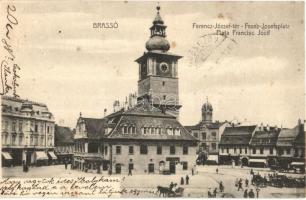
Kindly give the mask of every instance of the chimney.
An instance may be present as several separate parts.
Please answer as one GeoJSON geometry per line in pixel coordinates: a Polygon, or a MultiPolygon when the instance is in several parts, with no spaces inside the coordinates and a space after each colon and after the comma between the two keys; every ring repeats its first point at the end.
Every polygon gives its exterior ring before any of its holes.
{"type": "Polygon", "coordinates": [[[130,93],[129,95],[128,106],[130,108],[134,107],[133,106],[133,94],[130,93]]]}
{"type": "Polygon", "coordinates": [[[127,110],[128,108],[128,100],[127,95],[124,103],[124,110],[127,110]]]}
{"type": "Polygon", "coordinates": [[[115,100],[113,106],[114,112],[116,112],[120,110],[120,104],[119,100],[115,100]]]}
{"type": "Polygon", "coordinates": [[[270,128],[268,124],[266,126],[266,130],[269,131],[270,131],[270,128]]]}
{"type": "Polygon", "coordinates": [[[299,133],[305,132],[304,131],[304,123],[301,122],[301,119],[299,119],[298,122],[299,133]]]}
{"type": "Polygon", "coordinates": [[[104,112],[104,117],[105,117],[107,113],[107,109],[105,107],[104,112]]]}

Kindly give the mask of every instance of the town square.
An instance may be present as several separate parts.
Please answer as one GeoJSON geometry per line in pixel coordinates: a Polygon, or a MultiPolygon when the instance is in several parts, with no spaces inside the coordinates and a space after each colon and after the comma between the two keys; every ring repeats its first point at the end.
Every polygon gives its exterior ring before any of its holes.
{"type": "MultiPolygon", "coordinates": [[[[52,60],[42,59],[48,67],[40,66],[26,73],[29,82],[21,94],[17,96],[16,89],[1,96],[1,155],[2,179],[13,180],[28,180],[47,178],[70,178],[91,177],[118,178],[121,182],[119,196],[125,198],[143,197],[154,198],[180,197],[191,198],[305,198],[305,117],[303,75],[303,48],[298,41],[288,42],[284,37],[296,38],[303,31],[294,17],[287,13],[290,22],[258,22],[237,20],[242,18],[237,14],[234,22],[229,14],[216,13],[216,7],[202,2],[192,8],[185,3],[176,5],[169,3],[150,3],[146,5],[135,2],[122,4],[108,3],[117,8],[121,20],[100,21],[91,17],[104,16],[101,5],[94,3],[90,10],[80,15],[71,15],[69,2],[62,9],[51,3],[51,7],[40,6],[60,21],[58,16],[53,13],[52,6],[64,12],[71,21],[80,16],[93,26],[87,34],[92,34],[93,45],[86,33],[59,26],[50,32],[51,41],[47,49],[31,45],[45,57],[52,56],[52,60]],[[193,22],[187,16],[194,14],[193,9],[197,10],[195,18],[203,14],[204,7],[208,10],[206,17],[212,15],[212,19],[200,28],[200,23],[193,22]],[[178,23],[178,16],[189,21],[189,29],[178,23]],[[258,43],[248,37],[255,32],[261,35],[258,43]],[[82,45],[71,48],[76,41],[91,49],[84,50],[82,45]],[[189,31],[202,31],[206,33],[195,36],[189,31]],[[116,37],[107,42],[106,31],[113,31],[108,37],[116,37]],[[134,15],[146,15],[140,23],[134,15]],[[274,40],[269,47],[257,47],[268,44],[267,40],[274,40]],[[56,49],[61,48],[68,56],[63,56],[56,49]],[[205,25],[216,24],[215,31],[205,25]],[[120,32],[122,26],[131,34],[120,32]],[[49,71],[43,76],[38,74],[45,70],[49,71]],[[282,52],[278,45],[286,47],[282,52]],[[281,36],[269,38],[277,33],[281,36]],[[117,44],[122,47],[113,49],[117,44]],[[83,38],[74,40],[78,36],[83,38]],[[262,28],[257,23],[263,24],[262,28]]],[[[301,4],[287,5],[293,13],[301,14],[301,4]]],[[[223,9],[241,10],[238,4],[220,4],[223,9]]],[[[88,4],[79,3],[72,10],[77,13],[88,4]]],[[[273,10],[276,14],[282,11],[280,4],[273,10]]],[[[0,193],[5,194],[6,187],[0,185],[0,193]]],[[[23,9],[25,17],[34,17],[23,9]]],[[[261,9],[261,4],[253,4],[254,8],[261,9]]],[[[114,13],[104,10],[109,17],[114,13]]],[[[61,190],[70,193],[64,185],[61,190]]],[[[37,25],[33,31],[42,29],[37,25]]]]}

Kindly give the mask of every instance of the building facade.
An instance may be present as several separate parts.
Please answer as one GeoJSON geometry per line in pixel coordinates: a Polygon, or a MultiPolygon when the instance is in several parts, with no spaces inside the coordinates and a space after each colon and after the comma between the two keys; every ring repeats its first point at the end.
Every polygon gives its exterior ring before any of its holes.
{"type": "Polygon", "coordinates": [[[237,126],[233,125],[230,127],[226,127],[221,137],[221,139],[219,145],[219,164],[223,164],[242,165],[247,166],[249,161],[250,152],[249,145],[252,137],[257,129],[257,126],[253,125],[249,126],[237,126]]]}
{"type": "Polygon", "coordinates": [[[265,128],[262,124],[255,132],[251,139],[249,147],[250,151],[249,152],[248,161],[248,165],[251,166],[256,166],[267,167],[273,165],[275,165],[277,161],[277,152],[276,147],[277,139],[281,129],[277,127],[273,127],[265,126],[265,128]]]}
{"type": "Polygon", "coordinates": [[[217,121],[213,122],[213,108],[211,104],[207,101],[203,104],[202,109],[202,117],[201,121],[197,124],[192,126],[185,126],[186,129],[196,138],[200,140],[198,147],[198,153],[204,153],[204,161],[212,159],[213,160],[218,163],[219,145],[220,139],[223,132],[225,128],[229,124],[226,122],[221,122],[217,121]]]}
{"type": "MultiPolygon", "coordinates": [[[[168,52],[170,45],[166,38],[165,25],[159,13],[160,8],[158,5],[157,10],[157,14],[150,29],[151,33],[150,38],[146,44],[147,51],[139,58],[135,61],[139,64],[139,72],[138,91],[139,95],[135,104],[127,101],[121,107],[118,99],[114,104],[114,113],[108,115],[101,119],[87,118],[80,115],[76,127],[76,133],[74,137],[75,143],[75,150],[73,164],[74,168],[81,170],[88,171],[105,172],[118,174],[137,173],[165,173],[169,174],[183,172],[189,170],[195,165],[197,144],[198,140],[191,135],[178,121],[179,110],[181,106],[179,103],[178,84],[178,59],[182,57],[168,52]]],[[[130,102],[132,102],[136,95],[129,95],[130,102]]]]}
{"type": "Polygon", "coordinates": [[[67,162],[67,163],[71,163],[74,151],[74,134],[75,130],[72,130],[68,127],[61,126],[57,125],[55,125],[55,147],[54,145],[55,155],[56,155],[58,159],[58,163],[62,163],[60,164],[67,162]]]}
{"type": "Polygon", "coordinates": [[[16,165],[20,165],[24,162],[29,165],[34,164],[40,165],[41,164],[49,164],[57,159],[54,153],[54,117],[45,104],[35,102],[18,98],[6,96],[2,96],[2,162],[4,166],[16,165]]]}
{"type": "Polygon", "coordinates": [[[277,140],[276,146],[277,150],[278,159],[279,165],[283,167],[284,168],[288,168],[290,164],[294,162],[298,162],[305,163],[305,137],[304,124],[299,120],[297,125],[294,128],[290,129],[282,129],[277,140]]]}

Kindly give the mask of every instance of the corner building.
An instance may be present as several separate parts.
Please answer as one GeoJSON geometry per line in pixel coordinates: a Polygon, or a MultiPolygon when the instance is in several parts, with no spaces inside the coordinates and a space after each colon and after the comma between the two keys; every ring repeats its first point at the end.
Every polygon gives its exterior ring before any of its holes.
{"type": "Polygon", "coordinates": [[[54,119],[53,115],[45,104],[8,96],[2,96],[2,166],[15,166],[20,165],[24,162],[28,165],[45,165],[53,163],[58,159],[54,153],[54,119]]]}

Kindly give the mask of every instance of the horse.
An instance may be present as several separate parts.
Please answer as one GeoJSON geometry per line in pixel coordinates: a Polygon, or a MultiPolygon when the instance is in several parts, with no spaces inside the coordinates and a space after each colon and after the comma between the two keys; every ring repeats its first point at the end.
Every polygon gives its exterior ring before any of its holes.
{"type": "Polygon", "coordinates": [[[157,186],[157,189],[160,194],[159,195],[159,196],[163,195],[163,198],[166,194],[166,196],[170,196],[168,195],[174,192],[172,191],[168,188],[167,187],[157,186]]]}

